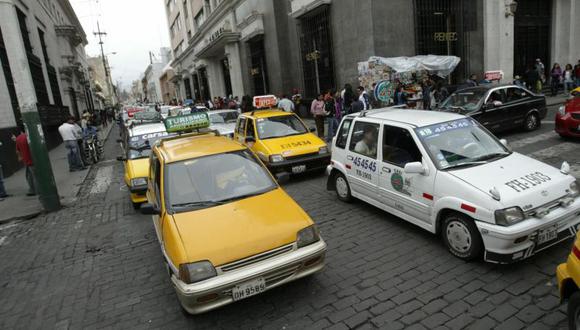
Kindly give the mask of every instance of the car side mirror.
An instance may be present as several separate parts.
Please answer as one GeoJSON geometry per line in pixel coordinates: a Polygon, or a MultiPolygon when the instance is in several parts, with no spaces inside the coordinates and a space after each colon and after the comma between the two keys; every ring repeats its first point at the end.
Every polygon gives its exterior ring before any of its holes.
{"type": "Polygon", "coordinates": [[[145,215],[159,215],[160,213],[160,209],[156,206],[150,203],[143,203],[140,208],[140,212],[145,215]]]}
{"type": "Polygon", "coordinates": [[[256,141],[254,137],[250,136],[249,136],[245,138],[245,143],[255,143],[256,141]]]}
{"type": "Polygon", "coordinates": [[[310,127],[309,130],[309,132],[313,132],[312,133],[316,132],[316,128],[312,127],[310,127]]]}
{"type": "Polygon", "coordinates": [[[119,156],[115,159],[117,159],[117,161],[126,161],[127,159],[127,158],[123,156],[119,156]]]}
{"type": "Polygon", "coordinates": [[[278,173],[274,176],[276,176],[276,179],[279,184],[283,184],[289,182],[290,178],[290,174],[286,172],[280,172],[282,173],[278,173]]]}
{"type": "Polygon", "coordinates": [[[424,174],[426,173],[425,168],[424,168],[422,163],[420,162],[410,162],[412,163],[407,163],[404,168],[404,173],[407,174],[424,174]]]}

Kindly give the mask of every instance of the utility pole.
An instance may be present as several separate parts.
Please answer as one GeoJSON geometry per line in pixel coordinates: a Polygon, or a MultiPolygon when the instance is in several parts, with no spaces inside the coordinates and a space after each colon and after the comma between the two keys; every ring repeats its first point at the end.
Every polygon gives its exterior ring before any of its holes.
{"type": "Polygon", "coordinates": [[[37,100],[31,72],[27,59],[27,54],[25,50],[15,8],[10,1],[0,1],[0,17],[2,17],[2,29],[4,34],[5,48],[9,58],[18,102],[26,132],[34,166],[35,186],[40,201],[45,211],[50,212],[55,211],[61,208],[60,200],[50,161],[42,126],[37,107],[37,100]]]}
{"type": "Polygon", "coordinates": [[[99,38],[99,42],[101,51],[101,55],[105,74],[105,78],[109,95],[111,99],[114,94],[114,90],[112,86],[111,80],[108,67],[107,62],[104,51],[102,36],[106,36],[107,34],[108,33],[100,31],[100,26],[98,20],[97,22],[97,32],[93,32],[93,34],[99,38]]]}

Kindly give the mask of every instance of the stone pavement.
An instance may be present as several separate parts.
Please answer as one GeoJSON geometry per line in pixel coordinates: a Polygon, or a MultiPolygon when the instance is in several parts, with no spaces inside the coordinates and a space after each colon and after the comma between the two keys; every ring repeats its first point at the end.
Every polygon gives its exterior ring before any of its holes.
{"type": "MultiPolygon", "coordinates": [[[[115,329],[140,328],[191,329],[370,329],[374,328],[389,329],[550,329],[565,328],[565,305],[560,305],[555,284],[555,268],[570,252],[571,240],[551,248],[525,261],[513,265],[503,266],[480,262],[463,262],[451,256],[438,237],[362,202],[348,204],[338,201],[334,194],[325,190],[325,176],[306,176],[292,180],[284,188],[308,213],[319,226],[328,245],[327,266],[322,272],[312,277],[297,281],[206,314],[193,317],[182,314],[165,269],[150,216],[137,215],[132,209],[122,177],[122,165],[112,160],[118,153],[114,140],[116,128],[106,146],[106,160],[92,168],[74,206],[30,221],[13,222],[0,226],[0,328],[115,329]],[[97,178],[99,182],[109,182],[107,189],[94,189],[97,178]]],[[[511,136],[515,142],[524,136],[511,136]]]]}
{"type": "MultiPolygon", "coordinates": [[[[13,196],[0,201],[0,223],[16,219],[31,218],[43,212],[42,206],[39,200],[38,196],[25,196],[28,191],[28,187],[25,176],[25,170],[21,169],[9,177],[3,179],[7,193],[13,196]]],[[[63,143],[49,152],[49,155],[58,191],[61,198],[61,203],[67,205],[75,201],[80,187],[87,175],[89,171],[69,172],[68,168],[67,151],[63,143]]],[[[114,124],[113,123],[99,133],[101,138],[106,138],[114,124]]]]}

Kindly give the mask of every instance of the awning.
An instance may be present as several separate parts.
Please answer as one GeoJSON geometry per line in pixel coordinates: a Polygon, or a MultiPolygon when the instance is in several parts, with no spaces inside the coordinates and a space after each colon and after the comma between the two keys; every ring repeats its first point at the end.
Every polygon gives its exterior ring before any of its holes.
{"type": "Polygon", "coordinates": [[[219,56],[223,56],[225,51],[225,45],[229,43],[234,43],[240,40],[241,33],[237,32],[222,32],[219,36],[214,39],[207,45],[194,55],[199,58],[209,58],[219,56]]]}

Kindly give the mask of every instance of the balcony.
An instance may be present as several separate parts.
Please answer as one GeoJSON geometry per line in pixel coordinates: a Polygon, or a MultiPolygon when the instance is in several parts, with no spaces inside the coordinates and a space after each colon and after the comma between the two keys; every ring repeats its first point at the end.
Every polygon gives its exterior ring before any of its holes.
{"type": "Polygon", "coordinates": [[[291,11],[290,16],[297,18],[314,9],[322,5],[327,5],[331,3],[331,0],[291,0],[291,11]]]}
{"type": "Polygon", "coordinates": [[[83,38],[79,30],[75,26],[71,25],[56,25],[55,29],[57,36],[65,38],[75,47],[83,43],[83,38]]]}

